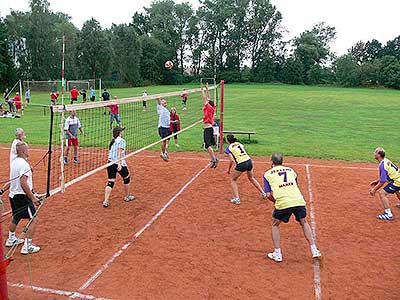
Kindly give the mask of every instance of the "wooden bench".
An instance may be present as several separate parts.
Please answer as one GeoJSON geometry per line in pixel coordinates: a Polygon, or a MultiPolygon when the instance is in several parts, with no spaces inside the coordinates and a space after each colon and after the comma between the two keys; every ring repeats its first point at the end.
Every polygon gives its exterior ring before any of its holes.
{"type": "Polygon", "coordinates": [[[223,133],[226,134],[230,134],[237,135],[235,134],[242,135],[248,135],[249,142],[251,142],[251,135],[253,135],[257,133],[253,131],[227,131],[229,130],[225,131],[224,129],[223,133]]]}

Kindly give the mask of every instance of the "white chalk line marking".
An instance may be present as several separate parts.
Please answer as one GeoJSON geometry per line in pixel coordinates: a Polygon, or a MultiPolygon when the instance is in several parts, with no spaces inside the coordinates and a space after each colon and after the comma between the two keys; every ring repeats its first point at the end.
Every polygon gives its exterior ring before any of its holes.
{"type": "Polygon", "coordinates": [[[27,289],[31,289],[35,291],[40,292],[57,295],[64,296],[68,297],[72,299],[76,299],[97,300],[112,300],[109,298],[97,297],[92,295],[79,293],[79,292],[68,291],[55,289],[41,287],[35,286],[26,285],[19,283],[10,283],[9,281],[8,286],[18,288],[27,289]]]}
{"type": "Polygon", "coordinates": [[[120,255],[147,229],[155,222],[174,201],[194,182],[208,167],[209,163],[198,172],[184,185],[181,188],[157,213],[137,232],[133,235],[131,239],[120,248],[111,258],[107,260],[105,264],[102,265],[100,269],[91,276],[79,289],[80,291],[84,290],[90,286],[120,255]]]}
{"type": "MultiPolygon", "coordinates": [[[[310,210],[311,226],[313,236],[315,243],[317,238],[316,225],[314,206],[314,198],[312,190],[312,179],[310,169],[310,165],[307,164],[305,165],[308,183],[309,201],[310,210]]],[[[322,298],[321,282],[320,271],[320,262],[318,259],[314,259],[313,261],[314,277],[315,300],[321,300],[322,298]]]]}

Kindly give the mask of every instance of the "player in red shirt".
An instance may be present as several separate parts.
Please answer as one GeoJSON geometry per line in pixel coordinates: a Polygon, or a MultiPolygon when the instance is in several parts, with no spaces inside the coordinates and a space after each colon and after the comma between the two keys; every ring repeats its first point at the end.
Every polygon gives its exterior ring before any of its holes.
{"type": "Polygon", "coordinates": [[[21,103],[21,98],[18,92],[17,92],[15,96],[14,97],[14,103],[16,110],[17,114],[20,114],[23,109],[22,102],[21,103]]]}
{"type": "Polygon", "coordinates": [[[79,95],[79,91],[77,90],[75,86],[74,86],[72,90],[70,92],[71,104],[75,103],[73,102],[76,101],[77,101],[79,95]]]}
{"type": "Polygon", "coordinates": [[[181,94],[182,102],[183,106],[183,110],[186,110],[187,108],[187,104],[188,92],[187,94],[186,89],[183,89],[182,93],[181,94]]]}
{"type": "Polygon", "coordinates": [[[51,104],[54,105],[56,105],[57,100],[59,96],[59,92],[54,90],[53,89],[50,95],[51,104]]]}
{"type": "MultiPolygon", "coordinates": [[[[176,113],[177,111],[175,107],[173,107],[172,109],[171,107],[170,118],[170,130],[171,134],[179,132],[181,130],[180,119],[178,114],[176,113]]],[[[178,135],[175,135],[174,138],[175,145],[178,149],[179,148],[178,139],[178,135]]]]}
{"type": "Polygon", "coordinates": [[[204,92],[204,87],[201,83],[201,90],[203,98],[204,104],[203,110],[204,118],[203,116],[204,136],[204,140],[205,148],[209,154],[211,159],[211,168],[216,168],[218,164],[218,159],[215,154],[212,147],[216,144],[215,142],[213,126],[214,124],[214,117],[216,108],[215,104],[210,95],[208,85],[208,81],[206,84],[206,89],[204,92]]]}

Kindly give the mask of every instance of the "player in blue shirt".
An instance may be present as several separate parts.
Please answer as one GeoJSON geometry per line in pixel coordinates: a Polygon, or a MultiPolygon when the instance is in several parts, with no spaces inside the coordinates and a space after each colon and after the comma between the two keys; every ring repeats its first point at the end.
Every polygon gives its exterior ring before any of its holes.
{"type": "Polygon", "coordinates": [[[118,126],[113,128],[113,137],[109,145],[109,149],[108,160],[109,163],[113,162],[113,164],[107,167],[108,179],[108,183],[105,189],[105,199],[103,202],[103,207],[109,207],[110,203],[109,200],[112,190],[114,186],[117,173],[123,178],[125,194],[124,201],[128,202],[136,199],[133,195],[129,193],[130,177],[128,167],[125,159],[124,158],[126,155],[126,141],[122,138],[124,130],[125,129],[118,126]]]}

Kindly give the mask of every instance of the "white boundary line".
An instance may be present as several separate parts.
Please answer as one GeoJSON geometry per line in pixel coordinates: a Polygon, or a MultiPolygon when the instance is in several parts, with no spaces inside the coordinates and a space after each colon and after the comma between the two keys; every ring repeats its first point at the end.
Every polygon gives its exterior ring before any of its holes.
{"type": "Polygon", "coordinates": [[[191,185],[208,167],[210,163],[206,163],[208,164],[199,171],[184,185],[181,188],[157,213],[137,232],[133,235],[131,239],[126,243],[109,259],[101,266],[99,270],[94,273],[79,289],[79,291],[82,291],[89,287],[122,253],[130,246],[134,243],[137,238],[156,221],[171,204],[191,185]]]}
{"type": "Polygon", "coordinates": [[[13,283],[9,282],[7,286],[12,287],[24,289],[31,289],[35,291],[40,292],[57,295],[68,297],[72,299],[77,299],[96,300],[112,300],[109,298],[97,297],[92,295],[69,291],[46,288],[35,286],[26,285],[19,283],[13,283]]]}
{"type": "MultiPolygon", "coordinates": [[[[312,231],[314,240],[316,241],[317,235],[316,228],[316,224],[314,208],[314,199],[312,189],[312,180],[310,168],[310,165],[306,164],[305,166],[306,170],[308,183],[309,201],[310,210],[311,226],[312,231]]],[[[318,259],[314,259],[313,261],[314,277],[315,300],[321,300],[322,298],[321,282],[320,271],[320,262],[318,259]]]]}

